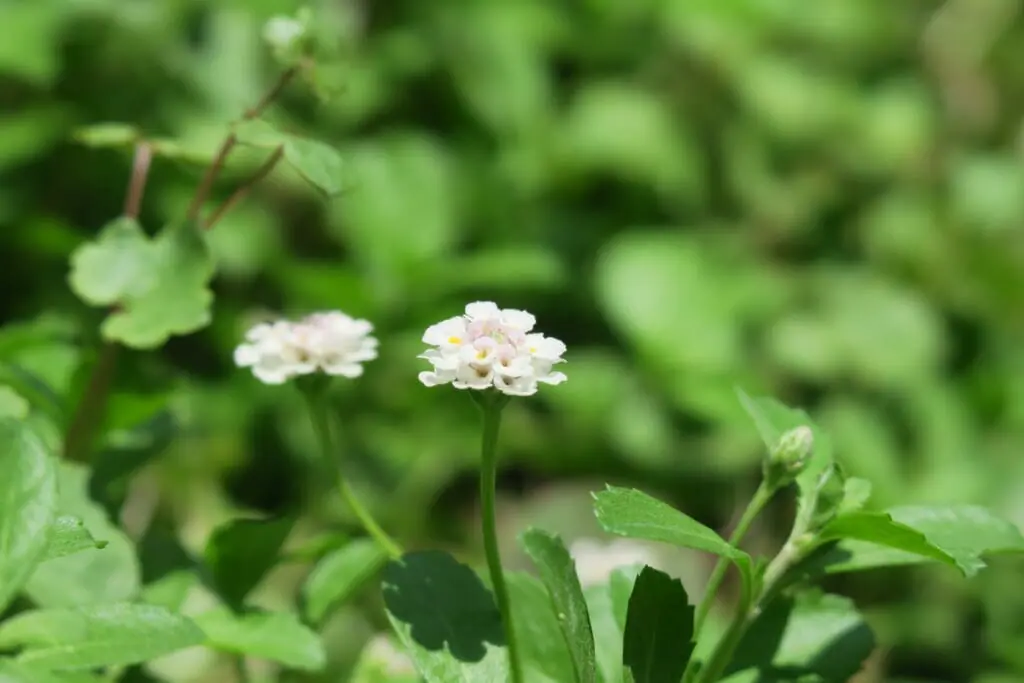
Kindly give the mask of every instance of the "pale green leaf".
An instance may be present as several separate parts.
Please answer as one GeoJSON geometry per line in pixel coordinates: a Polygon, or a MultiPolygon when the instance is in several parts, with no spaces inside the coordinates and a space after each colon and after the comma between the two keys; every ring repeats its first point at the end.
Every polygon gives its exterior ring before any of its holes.
{"type": "Polygon", "coordinates": [[[343,162],[339,153],[333,148],[323,143],[314,140],[290,137],[284,148],[284,159],[308,182],[329,196],[336,195],[342,191],[343,162]]]}
{"type": "Polygon", "coordinates": [[[300,622],[296,615],[279,612],[250,612],[236,614],[225,608],[218,608],[196,616],[195,621],[206,634],[206,645],[222,651],[275,661],[289,668],[310,671],[321,671],[326,665],[326,653],[319,635],[300,622]]]}
{"type": "Polygon", "coordinates": [[[94,538],[80,518],[68,515],[64,515],[56,518],[51,528],[47,546],[43,556],[43,561],[59,558],[85,550],[94,550],[106,548],[106,541],[99,541],[94,538]]]}
{"type": "Polygon", "coordinates": [[[309,575],[302,589],[305,615],[314,623],[320,623],[335,606],[346,600],[384,565],[387,555],[376,542],[370,539],[355,539],[321,559],[309,575]]]}
{"type": "Polygon", "coordinates": [[[22,648],[17,660],[25,665],[46,670],[68,670],[127,665],[150,660],[203,642],[203,634],[191,620],[158,606],[127,603],[117,603],[78,608],[39,610],[21,613],[0,625],[0,648],[22,648]]]}
{"type": "Polygon", "coordinates": [[[103,306],[115,304],[127,299],[144,295],[156,282],[159,255],[155,246],[135,219],[123,216],[112,221],[101,230],[94,241],[85,243],[72,254],[69,281],[72,290],[84,301],[95,306],[103,306]]]}

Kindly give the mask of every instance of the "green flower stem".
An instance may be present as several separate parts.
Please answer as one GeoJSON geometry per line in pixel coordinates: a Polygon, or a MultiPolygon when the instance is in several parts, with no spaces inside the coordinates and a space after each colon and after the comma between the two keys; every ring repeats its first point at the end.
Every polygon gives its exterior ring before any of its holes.
{"type": "Polygon", "coordinates": [[[721,678],[722,673],[731,661],[733,654],[749,624],[754,598],[745,582],[744,583],[734,618],[716,645],[706,665],[697,673],[696,678],[697,683],[713,683],[721,678]]]}
{"type": "MultiPolygon", "coordinates": [[[[731,562],[728,558],[720,557],[717,562],[711,575],[704,595],[697,609],[695,617],[694,637],[698,637],[714,602],[726,572],[731,562]]],[[[729,539],[729,543],[735,547],[742,541],[754,520],[776,492],[762,481],[745,510],[735,529],[729,539]]]]}
{"type": "MultiPolygon", "coordinates": [[[[402,549],[377,523],[371,514],[362,504],[340,471],[336,467],[332,470],[336,473],[337,485],[342,497],[367,532],[393,560],[402,556],[402,549]]],[[[324,459],[333,466],[337,453],[331,429],[329,413],[321,392],[303,391],[303,395],[306,399],[312,422],[324,459]]]]}
{"type": "Polygon", "coordinates": [[[497,467],[497,443],[503,403],[480,401],[483,417],[482,457],[480,484],[480,493],[482,509],[482,529],[485,552],[491,581],[505,632],[512,683],[523,683],[523,676],[511,611],[509,595],[503,572],[497,538],[495,502],[497,467]]]}

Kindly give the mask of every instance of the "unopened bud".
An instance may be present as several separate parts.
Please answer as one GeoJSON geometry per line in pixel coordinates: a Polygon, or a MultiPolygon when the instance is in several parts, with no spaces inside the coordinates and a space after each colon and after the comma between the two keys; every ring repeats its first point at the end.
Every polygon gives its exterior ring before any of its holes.
{"type": "Polygon", "coordinates": [[[806,467],[813,451],[814,439],[812,430],[807,426],[798,426],[782,435],[776,445],[771,451],[764,464],[764,475],[769,484],[775,488],[780,488],[792,482],[806,467]]]}

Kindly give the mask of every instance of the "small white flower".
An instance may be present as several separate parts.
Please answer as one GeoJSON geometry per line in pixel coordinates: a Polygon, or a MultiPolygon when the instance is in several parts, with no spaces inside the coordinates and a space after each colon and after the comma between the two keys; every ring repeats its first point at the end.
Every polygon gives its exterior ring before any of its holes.
{"type": "Polygon", "coordinates": [[[588,538],[582,538],[575,541],[570,545],[569,552],[575,561],[577,571],[582,587],[605,584],[616,568],[634,565],[647,565],[658,568],[659,558],[652,548],[642,543],[628,539],[616,539],[607,544],[588,538]]]}
{"type": "Polygon", "coordinates": [[[245,342],[237,347],[234,353],[234,362],[241,367],[250,367],[257,378],[268,384],[280,384],[294,377],[318,372],[350,378],[359,377],[363,371],[362,363],[376,358],[378,342],[371,334],[373,327],[367,320],[353,319],[340,311],[314,313],[296,322],[284,320],[256,325],[247,332],[245,342]]]}
{"type": "Polygon", "coordinates": [[[499,309],[494,302],[474,302],[467,305],[463,316],[453,317],[430,326],[423,335],[422,341],[433,347],[417,357],[429,361],[433,370],[419,373],[419,380],[428,387],[451,383],[455,388],[482,390],[493,388],[510,395],[527,396],[536,393],[539,383],[555,385],[565,381],[566,374],[552,370],[555,365],[564,362],[565,343],[532,331],[537,319],[528,312],[515,309],[499,309]]]}
{"type": "Polygon", "coordinates": [[[305,22],[294,18],[282,16],[276,16],[267,21],[264,26],[263,37],[274,50],[287,51],[292,50],[296,42],[303,38],[307,28],[305,22]]]}

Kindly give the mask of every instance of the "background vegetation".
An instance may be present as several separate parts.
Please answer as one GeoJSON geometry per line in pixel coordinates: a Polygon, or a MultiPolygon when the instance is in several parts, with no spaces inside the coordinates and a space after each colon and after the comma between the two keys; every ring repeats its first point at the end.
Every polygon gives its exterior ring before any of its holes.
{"type": "MultiPolygon", "coordinates": [[[[480,551],[474,529],[477,421],[470,401],[418,385],[420,335],[427,324],[458,313],[467,300],[488,299],[535,312],[544,331],[567,342],[570,382],[505,411],[501,512],[515,566],[514,534],[536,522],[572,537],[597,535],[587,492],[610,482],[640,486],[716,528],[726,529],[757,480],[760,446],[732,391],[736,384],[803,406],[832,434],[847,471],[875,482],[873,504],[976,501],[1024,525],[1024,158],[1024,27],[1014,0],[581,0],[556,4],[547,0],[322,0],[323,30],[339,35],[347,52],[340,68],[320,75],[335,96],[324,104],[302,87],[291,87],[271,115],[283,126],[333,142],[347,161],[346,192],[329,202],[282,169],[208,234],[219,264],[213,325],[154,354],[121,353],[91,492],[142,547],[141,576],[95,569],[89,594],[99,599],[164,576],[201,551],[213,527],[232,516],[304,512],[290,543],[296,558],[262,584],[257,599],[268,605],[287,603],[307,570],[311,539],[350,523],[316,469],[312,436],[294,391],[263,386],[232,365],[231,352],[249,323],[267,315],[336,307],[375,322],[383,354],[337,394],[353,477],[384,523],[411,547],[445,547],[470,556],[480,551]]],[[[255,101],[278,71],[260,38],[264,20],[297,7],[291,0],[8,0],[0,5],[0,267],[3,381],[16,384],[20,367],[45,380],[70,415],[97,360],[99,312],[78,303],[67,285],[68,255],[122,209],[131,154],[80,145],[73,132],[85,124],[120,120],[179,143],[177,154],[155,160],[141,220],[152,230],[180,212],[227,124],[255,101]]],[[[907,568],[847,577],[831,586],[865,606],[881,646],[863,680],[1006,683],[1024,678],[1023,564],[1005,560],[969,583],[942,569],[907,568]]],[[[328,630],[330,656],[342,670],[382,623],[372,590],[333,618],[328,630]]],[[[157,667],[172,680],[216,680],[222,663],[200,651],[157,667]]],[[[712,559],[688,555],[664,559],[696,590],[712,559]]],[[[780,505],[751,543],[774,548],[789,512],[780,505]]],[[[241,155],[228,174],[242,180],[260,159],[241,155]]]]}

